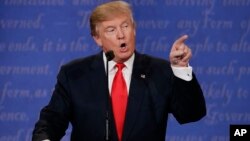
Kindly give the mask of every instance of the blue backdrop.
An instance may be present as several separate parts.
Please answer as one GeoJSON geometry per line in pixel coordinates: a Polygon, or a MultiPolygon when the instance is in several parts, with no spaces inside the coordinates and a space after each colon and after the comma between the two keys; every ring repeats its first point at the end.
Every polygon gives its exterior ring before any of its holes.
{"type": "MultiPolygon", "coordinates": [[[[137,24],[137,38],[136,42],[138,51],[163,58],[168,59],[169,51],[173,42],[184,33],[189,35],[187,43],[191,48],[193,53],[193,57],[190,63],[192,65],[204,92],[207,103],[207,116],[199,122],[183,125],[179,125],[173,117],[170,118],[167,134],[167,141],[229,141],[229,124],[250,124],[250,107],[249,109],[250,92],[249,84],[250,72],[250,0],[127,0],[133,6],[134,14],[137,24]]],[[[88,25],[88,18],[91,10],[97,5],[107,0],[15,0],[0,0],[0,141],[27,141],[31,140],[31,135],[34,125],[38,118],[40,109],[47,104],[51,96],[54,85],[56,81],[56,76],[61,65],[75,58],[87,56],[100,51],[91,37],[88,25]]],[[[65,141],[69,140],[70,132],[70,128],[63,140],[65,141]]]]}

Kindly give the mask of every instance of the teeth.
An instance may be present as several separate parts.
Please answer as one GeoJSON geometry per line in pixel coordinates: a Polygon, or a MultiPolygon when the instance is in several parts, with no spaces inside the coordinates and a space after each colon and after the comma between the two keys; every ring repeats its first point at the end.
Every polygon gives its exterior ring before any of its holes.
{"type": "Polygon", "coordinates": [[[125,47],[126,45],[127,44],[123,43],[119,46],[121,47],[125,47]]]}

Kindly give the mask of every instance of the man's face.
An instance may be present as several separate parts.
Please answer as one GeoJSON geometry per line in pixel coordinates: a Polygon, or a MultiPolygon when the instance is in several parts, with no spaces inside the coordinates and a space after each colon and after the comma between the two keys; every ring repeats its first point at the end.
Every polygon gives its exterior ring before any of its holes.
{"type": "Polygon", "coordinates": [[[114,52],[115,56],[114,61],[119,62],[123,62],[127,60],[131,57],[134,52],[135,48],[135,28],[129,16],[118,16],[120,17],[115,17],[114,19],[100,23],[97,28],[98,30],[98,35],[93,37],[94,38],[96,42],[103,50],[105,52],[112,50],[114,52]]]}

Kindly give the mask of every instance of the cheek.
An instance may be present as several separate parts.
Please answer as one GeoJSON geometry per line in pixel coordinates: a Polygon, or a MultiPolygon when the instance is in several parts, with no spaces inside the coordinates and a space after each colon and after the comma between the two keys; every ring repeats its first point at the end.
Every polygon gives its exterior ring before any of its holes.
{"type": "Polygon", "coordinates": [[[136,32],[135,30],[132,30],[128,32],[128,35],[130,39],[131,39],[135,38],[136,32]]]}
{"type": "Polygon", "coordinates": [[[133,33],[130,33],[128,37],[128,41],[133,44],[134,44],[135,40],[135,32],[131,32],[133,33]]]}
{"type": "Polygon", "coordinates": [[[112,38],[103,40],[102,44],[103,42],[103,48],[106,50],[112,50],[110,49],[114,50],[113,49],[116,45],[115,39],[110,39],[112,38]]]}

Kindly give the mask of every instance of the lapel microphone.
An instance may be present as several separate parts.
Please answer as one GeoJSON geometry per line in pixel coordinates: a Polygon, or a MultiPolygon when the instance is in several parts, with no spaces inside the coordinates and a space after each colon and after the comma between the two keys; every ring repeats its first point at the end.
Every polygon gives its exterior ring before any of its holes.
{"type": "MultiPolygon", "coordinates": [[[[113,60],[114,56],[115,58],[114,53],[111,49],[109,52],[108,50],[105,54],[106,58],[107,58],[107,62],[112,60],[113,60]]],[[[108,64],[109,63],[107,63],[107,64],[108,64]]]]}
{"type": "Polygon", "coordinates": [[[115,58],[114,53],[111,49],[109,52],[108,50],[105,54],[107,60],[106,63],[106,69],[107,85],[107,96],[106,111],[106,118],[105,122],[106,120],[105,133],[105,140],[108,141],[109,141],[109,140],[110,132],[109,134],[110,129],[109,126],[110,128],[109,118],[110,120],[109,113],[109,107],[110,101],[109,86],[109,64],[108,66],[109,62],[109,61],[113,60],[114,56],[115,58]]]}

